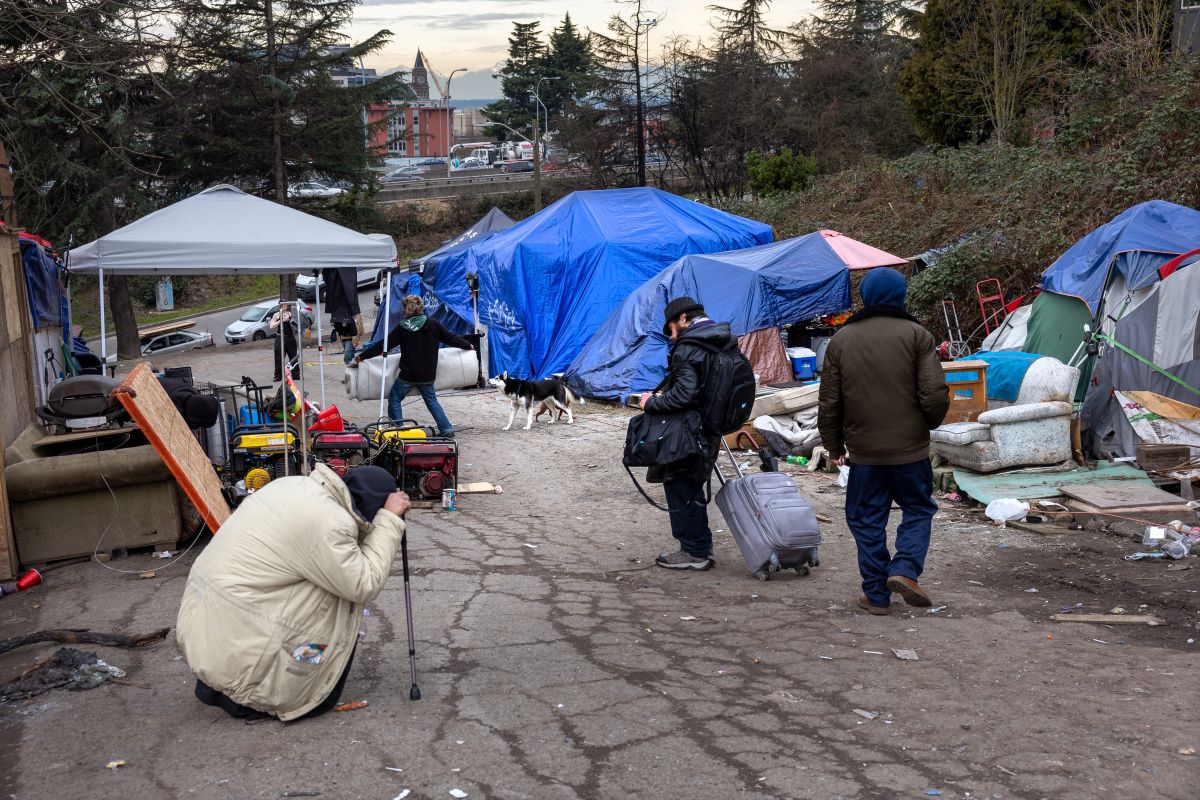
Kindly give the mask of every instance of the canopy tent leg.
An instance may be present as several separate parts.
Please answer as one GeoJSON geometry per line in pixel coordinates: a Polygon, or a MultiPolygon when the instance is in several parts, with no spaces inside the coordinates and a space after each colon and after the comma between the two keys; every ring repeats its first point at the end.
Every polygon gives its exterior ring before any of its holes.
{"type": "MultiPolygon", "coordinates": [[[[300,474],[305,475],[309,474],[307,429],[307,422],[305,388],[303,364],[303,337],[300,330],[302,321],[300,303],[296,299],[294,319],[297,323],[297,368],[299,372],[300,412],[300,429],[301,451],[302,458],[300,474]]],[[[317,293],[319,299],[319,289],[317,293]]]]}
{"type": "Polygon", "coordinates": [[[100,313],[100,332],[102,372],[107,369],[107,348],[105,310],[105,294],[104,271],[102,266],[98,270],[100,313]]]}
{"type": "Polygon", "coordinates": [[[320,292],[321,272],[316,272],[314,281],[315,291],[317,346],[319,367],[321,410],[326,409],[324,363],[323,358],[324,350],[323,343],[322,322],[321,318],[322,314],[320,292]]]}
{"type": "Polygon", "coordinates": [[[387,292],[385,300],[384,332],[382,336],[383,358],[383,364],[381,368],[381,386],[379,406],[379,419],[387,419],[385,403],[388,390],[386,383],[386,361],[389,350],[389,342],[392,298],[394,273],[389,271],[387,277],[387,292]]]}

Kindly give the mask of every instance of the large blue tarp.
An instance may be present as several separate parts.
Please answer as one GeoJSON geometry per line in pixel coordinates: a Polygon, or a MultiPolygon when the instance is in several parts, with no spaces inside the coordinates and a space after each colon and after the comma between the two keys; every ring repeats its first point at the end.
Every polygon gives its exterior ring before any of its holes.
{"type": "Polygon", "coordinates": [[[729,322],[735,336],[845,310],[851,306],[850,271],[820,232],[753,248],[708,255],[686,255],[635,291],[613,312],[570,366],[565,379],[573,390],[590,397],[615,398],[653,389],[663,380],[667,360],[668,340],[662,333],[664,307],[670,299],[686,294],[700,301],[711,319],[729,322]]]}
{"type": "MultiPolygon", "coordinates": [[[[404,294],[419,293],[424,297],[427,315],[436,319],[457,336],[473,333],[472,315],[465,318],[451,310],[441,299],[441,294],[452,286],[460,286],[466,291],[465,270],[453,268],[442,269],[442,264],[446,255],[461,252],[486,240],[494,234],[511,227],[517,223],[498,208],[493,207],[487,214],[458,236],[431,252],[409,263],[414,269],[420,267],[420,272],[396,272],[390,278],[393,314],[399,314],[404,294]],[[420,283],[414,287],[414,279],[420,283]]],[[[370,343],[382,339],[386,297],[382,297],[370,343]]]]}
{"type": "Polygon", "coordinates": [[[1158,281],[1157,269],[1174,257],[1200,246],[1200,211],[1165,201],[1154,200],[1131,207],[1078,241],[1043,273],[1042,286],[1049,291],[1079,297],[1095,314],[1109,279],[1111,268],[1124,275],[1128,290],[1139,289],[1158,281]]]}
{"type": "MultiPolygon", "coordinates": [[[[443,259],[438,269],[480,275],[480,318],[488,325],[489,374],[507,371],[514,376],[540,379],[565,369],[618,305],[641,285],[685,254],[722,252],[771,242],[773,233],[769,225],[732,215],[655,188],[576,191],[539,213],[477,245],[443,259]]],[[[471,317],[471,297],[465,284],[451,287],[439,297],[461,318],[471,317]]]]}

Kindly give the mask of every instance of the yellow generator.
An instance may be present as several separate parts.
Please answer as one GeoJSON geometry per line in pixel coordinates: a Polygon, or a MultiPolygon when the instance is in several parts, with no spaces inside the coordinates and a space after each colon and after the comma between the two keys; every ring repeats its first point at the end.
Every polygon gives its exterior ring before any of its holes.
{"type": "Polygon", "coordinates": [[[232,481],[244,480],[246,490],[258,490],[274,478],[283,477],[285,473],[292,475],[300,475],[302,458],[295,430],[289,426],[286,430],[273,426],[254,426],[235,429],[230,442],[230,472],[232,481]],[[284,456],[287,452],[286,471],[284,456]]]}

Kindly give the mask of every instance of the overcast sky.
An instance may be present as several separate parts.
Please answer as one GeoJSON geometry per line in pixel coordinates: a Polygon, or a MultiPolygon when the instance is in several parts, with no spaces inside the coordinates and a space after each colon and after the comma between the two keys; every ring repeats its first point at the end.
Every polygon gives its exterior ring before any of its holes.
{"type": "MultiPolygon", "coordinates": [[[[451,91],[455,98],[497,97],[499,88],[490,78],[491,68],[507,56],[507,40],[514,22],[540,21],[544,32],[554,28],[568,12],[579,28],[603,31],[609,18],[622,7],[612,0],[365,0],[357,10],[350,35],[357,39],[384,28],[392,32],[392,41],[385,50],[365,63],[382,71],[400,67],[410,69],[419,46],[442,76],[459,67],[471,69],[471,74],[455,76],[451,91]]],[[[651,34],[650,50],[655,54],[669,36],[682,34],[693,38],[708,35],[710,14],[706,9],[714,0],[658,0],[645,3],[643,15],[661,20],[651,34]]],[[[817,0],[775,0],[769,17],[773,25],[783,28],[814,10],[817,0]]],[[[729,0],[721,5],[735,5],[737,0],[729,0]]]]}

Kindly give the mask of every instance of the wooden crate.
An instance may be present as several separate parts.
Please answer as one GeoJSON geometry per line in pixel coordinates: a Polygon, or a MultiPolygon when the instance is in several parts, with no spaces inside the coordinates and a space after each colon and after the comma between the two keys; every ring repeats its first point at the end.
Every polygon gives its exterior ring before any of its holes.
{"type": "Polygon", "coordinates": [[[975,422],[979,415],[987,410],[987,394],[986,373],[988,366],[987,362],[980,360],[942,362],[950,390],[950,405],[944,423],[975,422]]]}

